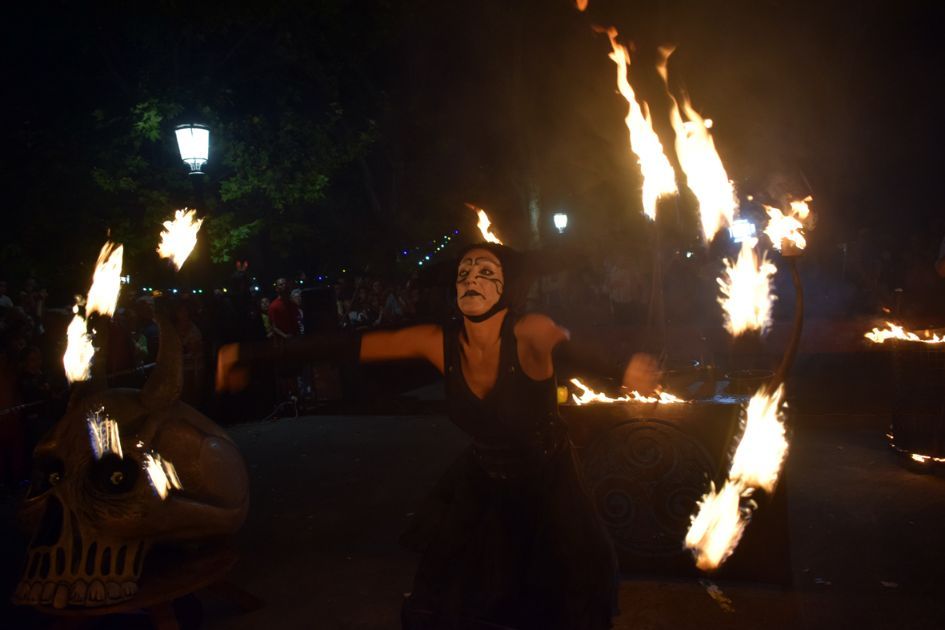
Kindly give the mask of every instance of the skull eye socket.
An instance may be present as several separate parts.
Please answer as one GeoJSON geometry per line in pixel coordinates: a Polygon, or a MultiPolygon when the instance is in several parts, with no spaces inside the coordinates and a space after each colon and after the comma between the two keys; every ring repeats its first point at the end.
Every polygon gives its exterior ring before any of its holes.
{"type": "Polygon", "coordinates": [[[59,458],[50,455],[37,457],[34,462],[28,496],[33,497],[43,494],[62,481],[64,474],[64,464],[59,458]]]}
{"type": "Polygon", "coordinates": [[[134,487],[138,474],[138,466],[132,459],[124,459],[113,453],[108,453],[99,460],[92,464],[91,473],[92,480],[96,488],[105,493],[111,494],[128,492],[134,487]]]}

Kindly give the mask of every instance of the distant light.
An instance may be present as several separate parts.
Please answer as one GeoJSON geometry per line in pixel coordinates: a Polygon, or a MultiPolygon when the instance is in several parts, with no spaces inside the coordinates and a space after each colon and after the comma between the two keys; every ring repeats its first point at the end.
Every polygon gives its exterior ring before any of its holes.
{"type": "Polygon", "coordinates": [[[179,289],[173,288],[171,290],[173,294],[177,294],[179,289]]]}
{"type": "Polygon", "coordinates": [[[553,222],[559,233],[563,233],[567,227],[568,223],[568,214],[559,212],[553,215],[553,222]]]}
{"type": "Polygon", "coordinates": [[[258,292],[260,291],[260,287],[258,285],[254,285],[256,286],[253,286],[253,291],[258,292]]]}
{"type": "Polygon", "coordinates": [[[203,174],[201,168],[208,162],[209,146],[209,128],[203,125],[195,124],[178,125],[175,130],[181,159],[190,167],[192,176],[203,174]]]}
{"type": "Polygon", "coordinates": [[[749,195],[746,197],[748,201],[752,201],[754,200],[754,196],[753,195],[749,195]]]}
{"type": "Polygon", "coordinates": [[[455,235],[457,235],[461,232],[457,229],[454,229],[453,234],[455,235]]]}
{"type": "Polygon", "coordinates": [[[756,236],[756,228],[754,224],[747,220],[743,219],[737,219],[732,224],[729,230],[733,242],[740,243],[756,236]]]}
{"type": "Polygon", "coordinates": [[[406,250],[402,250],[401,254],[404,256],[406,256],[408,255],[408,251],[406,250]]]}
{"type": "Polygon", "coordinates": [[[429,261],[430,259],[430,255],[426,255],[425,258],[426,261],[429,261]]]}
{"type": "Polygon", "coordinates": [[[685,257],[688,259],[692,257],[693,255],[694,254],[690,251],[688,251],[685,253],[685,257]]]}
{"type": "Polygon", "coordinates": [[[424,263],[424,261],[419,261],[418,264],[420,266],[422,266],[424,263]]]}
{"type": "Polygon", "coordinates": [[[124,275],[120,276],[120,283],[123,285],[130,285],[131,283],[131,277],[129,273],[128,275],[124,275]]]}

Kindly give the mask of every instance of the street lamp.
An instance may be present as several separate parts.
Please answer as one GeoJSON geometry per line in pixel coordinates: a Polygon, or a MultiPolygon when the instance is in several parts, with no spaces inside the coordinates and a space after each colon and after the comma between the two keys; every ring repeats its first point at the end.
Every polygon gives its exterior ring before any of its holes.
{"type": "Polygon", "coordinates": [[[730,237],[734,243],[740,243],[748,239],[754,238],[756,234],[756,228],[753,223],[745,219],[736,219],[731,225],[729,229],[730,237]]]}
{"type": "Polygon", "coordinates": [[[181,158],[190,168],[190,175],[196,175],[203,174],[201,168],[208,162],[209,142],[209,128],[204,125],[196,124],[183,124],[176,127],[175,131],[181,158]]]}
{"type": "Polygon", "coordinates": [[[553,215],[553,222],[559,233],[563,233],[567,227],[568,223],[568,214],[560,212],[553,215]]]}

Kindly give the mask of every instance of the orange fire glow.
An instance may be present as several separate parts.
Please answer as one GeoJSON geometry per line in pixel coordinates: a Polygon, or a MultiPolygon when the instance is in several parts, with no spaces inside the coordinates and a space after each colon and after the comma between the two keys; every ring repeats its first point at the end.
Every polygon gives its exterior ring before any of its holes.
{"type": "Polygon", "coordinates": [[[783,422],[783,386],[770,395],[764,388],[756,393],[749,402],[745,411],[745,428],[735,452],[726,481],[718,493],[713,486],[699,502],[686,537],[686,547],[693,552],[698,568],[705,571],[717,569],[734,551],[752,514],[752,508],[741,506],[741,499],[750,497],[755,489],[761,488],[770,493],[774,491],[787,451],[787,444],[783,422]]]}
{"type": "Polygon", "coordinates": [[[748,516],[740,506],[740,500],[746,488],[738,482],[726,481],[720,491],[716,492],[714,486],[700,500],[685,539],[685,545],[692,551],[699,569],[705,571],[715,570],[733,553],[748,523],[748,516]]]}
{"type": "Polygon", "coordinates": [[[576,0],[576,8],[581,12],[585,11],[588,5],[588,0],[576,0]]]}
{"type": "Polygon", "coordinates": [[[628,77],[630,61],[629,52],[625,47],[617,42],[618,31],[612,27],[605,30],[612,47],[609,57],[617,66],[617,84],[619,92],[627,102],[629,107],[625,122],[629,132],[630,150],[636,155],[643,177],[642,198],[644,212],[651,220],[656,218],[657,203],[660,197],[677,193],[675,173],[653,128],[648,106],[645,102],[638,102],[628,77]]]}
{"type": "Polygon", "coordinates": [[[669,46],[660,48],[662,57],[657,66],[658,71],[664,82],[671,100],[670,117],[675,134],[675,146],[680,165],[687,178],[687,184],[698,200],[700,217],[705,243],[709,244],[720,229],[732,223],[738,203],[734,188],[715,147],[713,137],[708,131],[713,125],[711,119],[705,119],[694,109],[686,96],[682,96],[680,104],[669,90],[668,73],[668,61],[674,49],[669,46]]]}
{"type": "Polygon", "coordinates": [[[582,392],[580,396],[576,394],[572,394],[572,399],[578,406],[595,403],[638,402],[664,404],[683,403],[688,402],[669,393],[660,391],[653,396],[645,396],[636,391],[631,392],[627,395],[614,398],[608,396],[600,392],[596,392],[587,386],[579,378],[573,378],[569,381],[582,392]]]}
{"type": "Polygon", "coordinates": [[[945,343],[945,336],[940,336],[929,331],[923,331],[924,337],[920,337],[917,333],[905,331],[903,327],[888,321],[887,320],[885,330],[875,327],[869,332],[865,333],[864,337],[868,339],[874,343],[881,344],[887,340],[892,339],[930,344],[938,344],[945,343]]]}
{"type": "Polygon", "coordinates": [[[717,279],[721,293],[718,300],[723,309],[726,330],[734,337],[750,330],[758,330],[765,332],[771,324],[771,311],[775,297],[771,291],[771,280],[776,272],[776,267],[762,255],[760,260],[753,249],[757,239],[746,239],[742,244],[738,258],[734,264],[728,259],[723,260],[725,268],[722,277],[717,279]]]}
{"type": "Polygon", "coordinates": [[[196,211],[185,208],[176,211],[174,220],[163,221],[164,229],[161,233],[161,241],[157,249],[159,256],[163,258],[170,258],[175,266],[180,269],[196,245],[198,232],[204,219],[195,219],[196,211]]]}
{"type": "Polygon", "coordinates": [[[121,285],[123,247],[106,241],[100,252],[93,275],[93,281],[85,300],[85,314],[80,313],[81,298],[77,298],[77,303],[73,308],[74,316],[67,329],[67,347],[63,357],[63,365],[69,383],[86,380],[90,377],[91,364],[95,351],[88,329],[88,323],[86,317],[94,313],[110,316],[114,313],[121,285]]]}
{"type": "Polygon", "coordinates": [[[769,222],[764,232],[770,239],[773,245],[778,251],[799,250],[806,248],[806,238],[804,231],[806,224],[810,217],[810,212],[808,204],[813,199],[809,196],[803,200],[789,202],[791,208],[788,214],[784,214],[780,209],[764,205],[765,209],[769,217],[769,222]]]}
{"type": "Polygon", "coordinates": [[[181,490],[182,486],[175,468],[171,462],[162,459],[160,455],[156,453],[148,452],[144,454],[144,468],[151,484],[155,491],[162,500],[166,499],[171,489],[181,490]]]}
{"type": "Polygon", "coordinates": [[[501,240],[491,231],[491,226],[492,224],[485,210],[468,203],[466,205],[477,213],[478,218],[478,222],[477,226],[479,229],[483,238],[486,242],[498,244],[503,244],[501,240]]]}

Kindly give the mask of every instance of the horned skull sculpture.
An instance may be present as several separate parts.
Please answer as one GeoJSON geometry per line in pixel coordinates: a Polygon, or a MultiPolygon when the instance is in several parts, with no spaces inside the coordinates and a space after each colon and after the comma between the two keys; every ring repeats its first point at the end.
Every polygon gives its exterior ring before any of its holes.
{"type": "Polygon", "coordinates": [[[181,343],[172,326],[161,320],[161,336],[157,365],[143,389],[104,389],[96,378],[74,392],[66,413],[34,450],[34,473],[30,491],[20,511],[21,521],[34,532],[24,572],[12,599],[16,604],[51,605],[57,608],[114,604],[134,597],[149,549],[155,544],[191,543],[223,537],[238,531],[248,512],[248,480],[245,465],[238,449],[221,428],[205,416],[179,400],[181,389],[181,343]]]}

